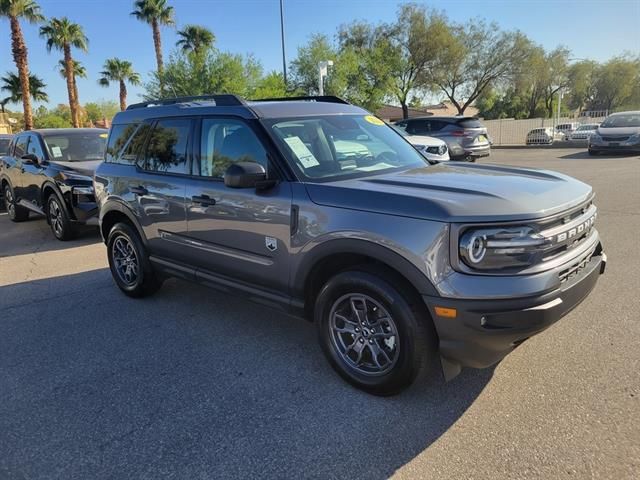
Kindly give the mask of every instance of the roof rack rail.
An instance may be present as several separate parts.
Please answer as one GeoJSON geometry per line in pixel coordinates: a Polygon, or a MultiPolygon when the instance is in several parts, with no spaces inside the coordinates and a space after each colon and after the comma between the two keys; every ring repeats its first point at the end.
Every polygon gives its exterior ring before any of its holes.
{"type": "Polygon", "coordinates": [[[339,97],[331,95],[325,95],[321,96],[301,96],[289,97],[267,98],[252,100],[256,102],[277,101],[310,101],[332,103],[346,104],[350,104],[349,102],[339,97]]]}
{"type": "Polygon", "coordinates": [[[239,96],[231,94],[212,94],[210,95],[190,96],[186,96],[162,99],[132,104],[127,107],[127,110],[142,108],[151,106],[172,105],[182,103],[201,101],[214,101],[217,106],[237,106],[246,105],[246,102],[239,96]]]}

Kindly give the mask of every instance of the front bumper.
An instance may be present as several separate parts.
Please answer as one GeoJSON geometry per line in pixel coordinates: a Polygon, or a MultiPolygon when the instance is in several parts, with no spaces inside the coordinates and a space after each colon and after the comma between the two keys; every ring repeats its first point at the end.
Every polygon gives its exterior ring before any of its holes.
{"type": "Polygon", "coordinates": [[[77,223],[89,225],[93,226],[98,224],[98,214],[99,210],[95,198],[92,187],[88,189],[90,187],[82,186],[79,187],[75,186],[66,193],[67,202],[71,208],[74,220],[77,223]]]}
{"type": "Polygon", "coordinates": [[[611,142],[607,144],[594,144],[590,143],[588,146],[589,150],[595,152],[617,152],[640,153],[640,144],[628,144],[611,142]]]}
{"type": "Polygon", "coordinates": [[[528,338],[546,329],[579,305],[595,286],[599,277],[604,271],[606,263],[606,255],[599,249],[581,269],[577,274],[567,280],[556,290],[539,296],[520,298],[492,300],[464,300],[427,296],[423,296],[434,322],[439,337],[440,351],[445,377],[448,381],[457,375],[462,367],[485,368],[499,361],[528,338]],[[442,307],[456,310],[457,314],[455,318],[444,318],[436,314],[435,307],[442,307]]]}

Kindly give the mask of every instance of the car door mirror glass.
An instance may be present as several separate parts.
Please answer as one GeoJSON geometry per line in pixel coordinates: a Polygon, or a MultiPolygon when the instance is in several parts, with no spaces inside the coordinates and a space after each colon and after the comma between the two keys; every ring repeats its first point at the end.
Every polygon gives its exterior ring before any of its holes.
{"type": "Polygon", "coordinates": [[[21,159],[25,161],[22,163],[29,164],[39,164],[40,162],[39,158],[34,154],[26,154],[21,157],[21,159]]]}
{"type": "Polygon", "coordinates": [[[230,165],[226,170],[224,176],[224,183],[227,187],[236,188],[256,188],[268,180],[264,167],[258,163],[252,162],[238,162],[230,165]]]}

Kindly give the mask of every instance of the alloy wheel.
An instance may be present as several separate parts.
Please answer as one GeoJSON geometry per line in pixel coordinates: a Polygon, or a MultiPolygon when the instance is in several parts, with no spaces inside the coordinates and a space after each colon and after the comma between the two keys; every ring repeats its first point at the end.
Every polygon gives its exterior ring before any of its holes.
{"type": "Polygon", "coordinates": [[[15,213],[16,211],[13,197],[11,189],[8,186],[5,190],[5,204],[10,217],[10,218],[14,218],[15,217],[15,213]]]}
{"type": "Polygon", "coordinates": [[[134,246],[128,238],[123,236],[119,236],[113,241],[112,248],[112,256],[116,271],[121,281],[125,283],[128,287],[134,285],[138,279],[139,271],[139,265],[138,258],[134,246]]]}
{"type": "Polygon", "coordinates": [[[57,237],[61,237],[63,234],[63,215],[60,207],[57,201],[55,199],[50,202],[49,207],[49,217],[50,223],[57,237]]]}
{"type": "Polygon", "coordinates": [[[398,331],[395,323],[389,312],[378,302],[365,294],[347,294],[337,299],[331,308],[329,325],[332,343],[336,352],[344,363],[359,373],[372,376],[382,375],[390,371],[395,365],[398,359],[400,348],[398,331]]]}

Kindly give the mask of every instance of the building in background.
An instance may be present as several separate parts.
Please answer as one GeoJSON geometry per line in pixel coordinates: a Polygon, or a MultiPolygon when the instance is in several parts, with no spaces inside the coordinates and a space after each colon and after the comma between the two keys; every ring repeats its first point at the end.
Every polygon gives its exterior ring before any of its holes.
{"type": "MultiPolygon", "coordinates": [[[[444,101],[437,104],[418,107],[408,109],[408,118],[430,116],[454,116],[458,115],[457,109],[450,101],[444,101]]],[[[388,122],[394,122],[403,119],[402,107],[393,105],[384,105],[376,111],[376,115],[380,118],[388,122]]],[[[479,110],[473,106],[469,106],[465,111],[465,116],[473,117],[479,115],[479,110]]]]}

